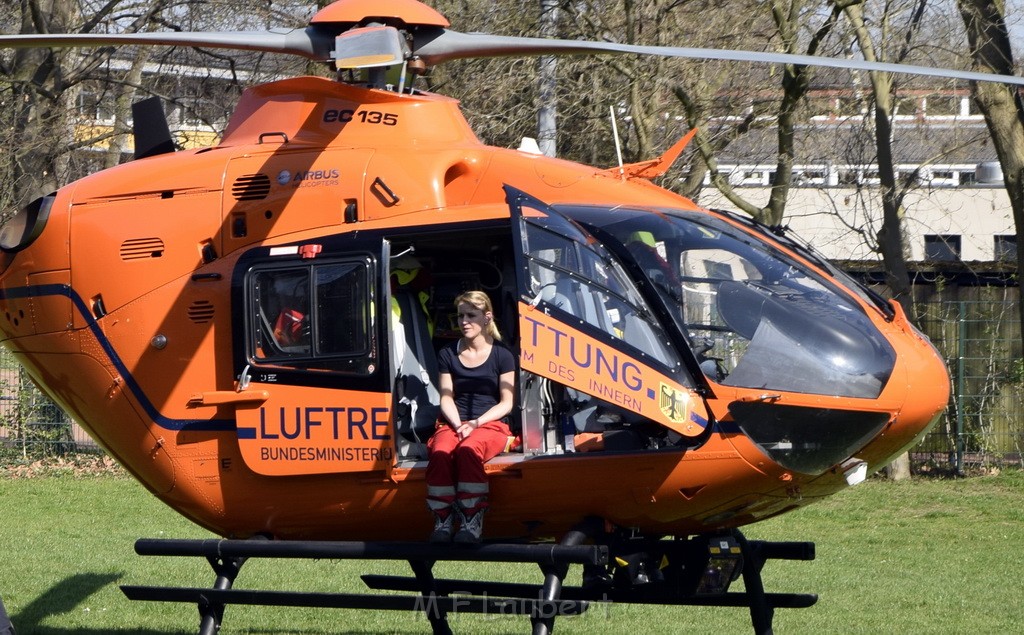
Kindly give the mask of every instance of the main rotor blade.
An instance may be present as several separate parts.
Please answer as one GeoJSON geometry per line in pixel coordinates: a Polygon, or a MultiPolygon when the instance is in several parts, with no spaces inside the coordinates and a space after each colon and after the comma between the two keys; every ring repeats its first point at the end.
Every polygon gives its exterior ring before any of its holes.
{"type": "MultiPolygon", "coordinates": [[[[612,53],[762,63],[773,63],[899,73],[972,81],[991,81],[1024,86],[1022,77],[932,67],[792,54],[721,49],[645,46],[605,42],[530,38],[459,32],[440,28],[420,28],[415,34],[413,52],[430,66],[456,59],[509,56],[612,53]]],[[[122,45],[158,45],[207,47],[282,53],[302,56],[317,61],[341,60],[348,57],[345,50],[335,51],[337,31],[315,25],[303,29],[239,32],[156,32],[121,34],[34,34],[0,35],[0,48],[45,47],[100,47],[122,45]]],[[[360,50],[359,57],[366,59],[371,53],[394,58],[393,44],[378,51],[372,45],[368,51],[360,50]]],[[[351,44],[367,42],[367,37],[351,38],[351,44]]],[[[341,39],[339,48],[347,48],[341,39]]]]}
{"type": "Polygon", "coordinates": [[[462,33],[445,29],[440,29],[417,34],[414,50],[429,66],[456,59],[508,56],[611,53],[765,63],[774,63],[911,74],[974,81],[991,81],[1024,86],[1024,78],[1020,77],[931,67],[780,53],[743,51],[739,50],[629,45],[609,42],[582,41],[500,36],[476,33],[462,33]]]}
{"type": "Polygon", "coordinates": [[[297,55],[320,61],[329,61],[334,47],[334,34],[314,26],[301,29],[242,32],[156,32],[113,34],[34,34],[0,35],[0,48],[54,47],[100,47],[124,45],[162,45],[219,48],[283,53],[297,55]]]}

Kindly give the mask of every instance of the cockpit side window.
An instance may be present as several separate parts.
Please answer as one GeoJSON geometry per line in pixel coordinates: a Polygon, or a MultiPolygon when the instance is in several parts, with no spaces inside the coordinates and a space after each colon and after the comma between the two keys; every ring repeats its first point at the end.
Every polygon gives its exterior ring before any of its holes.
{"type": "Polygon", "coordinates": [[[314,295],[316,302],[316,319],[315,324],[316,342],[315,353],[318,358],[338,355],[349,356],[365,356],[371,352],[371,301],[368,268],[365,263],[341,263],[314,267],[314,295]]]}
{"type": "Polygon", "coordinates": [[[255,308],[259,318],[254,328],[255,344],[254,352],[257,359],[271,359],[279,357],[307,357],[311,354],[310,336],[309,293],[309,269],[303,268],[280,271],[259,271],[254,273],[251,280],[251,286],[256,304],[255,308]]]}
{"type": "Polygon", "coordinates": [[[377,365],[374,342],[372,266],[368,259],[302,265],[254,267],[248,274],[246,283],[249,324],[247,342],[247,357],[252,364],[308,369],[329,370],[367,374],[377,365]]]}
{"type": "Polygon", "coordinates": [[[538,219],[530,218],[526,225],[526,243],[528,252],[531,292],[535,303],[542,301],[573,316],[635,349],[664,366],[674,369],[681,365],[677,353],[669,344],[660,326],[649,313],[643,300],[630,279],[615,259],[604,248],[564,220],[553,218],[538,219]]]}

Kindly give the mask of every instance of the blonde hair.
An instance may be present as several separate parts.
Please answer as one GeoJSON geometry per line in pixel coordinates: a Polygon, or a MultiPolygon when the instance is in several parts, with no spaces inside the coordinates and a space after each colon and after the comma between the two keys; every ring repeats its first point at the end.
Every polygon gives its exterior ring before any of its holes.
{"type": "Polygon", "coordinates": [[[493,318],[493,307],[489,296],[483,291],[474,290],[465,292],[458,296],[454,301],[454,305],[457,309],[460,304],[465,303],[471,305],[485,313],[491,313],[491,319],[487,322],[485,331],[487,335],[497,341],[501,341],[502,337],[493,318]]]}

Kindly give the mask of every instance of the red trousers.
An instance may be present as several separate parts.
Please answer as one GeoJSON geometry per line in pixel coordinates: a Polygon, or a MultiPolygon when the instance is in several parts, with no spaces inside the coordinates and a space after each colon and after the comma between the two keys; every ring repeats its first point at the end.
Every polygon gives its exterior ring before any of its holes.
{"type": "Polygon", "coordinates": [[[482,424],[465,439],[460,441],[456,432],[447,424],[439,423],[428,443],[429,459],[426,474],[428,505],[434,512],[445,516],[456,499],[465,512],[471,514],[487,506],[488,482],[483,463],[503,452],[512,434],[507,424],[498,421],[482,424]]]}

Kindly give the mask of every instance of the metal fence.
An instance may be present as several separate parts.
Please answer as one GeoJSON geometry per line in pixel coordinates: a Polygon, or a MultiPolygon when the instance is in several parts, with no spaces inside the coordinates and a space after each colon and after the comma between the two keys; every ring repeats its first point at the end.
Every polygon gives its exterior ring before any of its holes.
{"type": "Polygon", "coordinates": [[[31,459],[81,452],[101,452],[96,443],[56,405],[38,390],[11,354],[5,349],[0,348],[0,457],[31,459]]]}
{"type": "MultiPolygon", "coordinates": [[[[915,307],[920,325],[943,355],[950,371],[953,390],[950,405],[939,422],[911,452],[911,459],[918,467],[931,466],[960,472],[972,467],[1024,462],[1024,356],[1017,310],[1017,289],[1012,287],[991,287],[968,294],[977,299],[922,302],[915,307]]],[[[7,351],[0,348],[0,452],[9,457],[31,458],[71,453],[101,451],[88,435],[39,392],[7,351]]]]}
{"type": "Polygon", "coordinates": [[[917,305],[920,325],[943,355],[949,368],[952,385],[951,402],[942,419],[912,452],[912,459],[947,466],[958,472],[970,467],[1007,464],[1021,465],[1024,441],[1024,357],[1018,310],[1018,295],[1016,287],[987,288],[983,294],[991,297],[982,299],[922,303],[917,305]]]}

